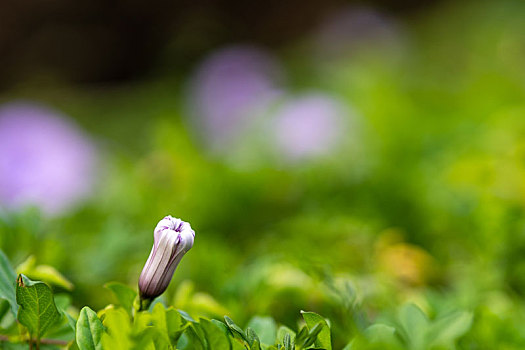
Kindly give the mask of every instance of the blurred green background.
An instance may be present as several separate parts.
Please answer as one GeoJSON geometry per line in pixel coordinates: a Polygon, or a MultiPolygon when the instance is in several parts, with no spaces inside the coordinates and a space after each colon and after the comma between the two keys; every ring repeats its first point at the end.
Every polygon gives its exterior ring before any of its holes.
{"type": "MultiPolygon", "coordinates": [[[[336,349],[347,342],[367,321],[390,316],[405,301],[415,302],[432,316],[453,308],[474,311],[474,326],[459,344],[468,349],[523,348],[525,344],[525,40],[525,3],[520,1],[434,2],[423,5],[384,2],[269,5],[259,13],[235,3],[167,5],[160,1],[149,4],[116,4],[96,23],[90,21],[96,6],[74,9],[36,7],[33,26],[2,21],[0,41],[3,52],[1,103],[37,103],[69,119],[94,146],[97,159],[89,193],[56,213],[46,214],[46,200],[17,206],[0,197],[0,246],[15,264],[25,262],[27,272],[38,273],[26,258],[34,256],[36,265],[51,265],[75,286],[70,293],[76,306],[102,307],[112,300],[102,285],[113,280],[134,285],[150,252],[155,224],[168,213],[191,223],[196,233],[195,246],[183,259],[163,300],[196,315],[231,315],[242,324],[254,314],[271,315],[279,322],[294,326],[300,309],[316,311],[332,320],[336,349]]],[[[16,187],[18,177],[11,175],[5,159],[18,156],[19,149],[5,141],[0,147],[1,195],[16,187]]],[[[21,13],[21,8],[3,7],[2,15],[21,13]]],[[[68,285],[59,281],[53,286],[59,291],[68,290],[68,285]]],[[[43,153],[43,161],[53,164],[53,154],[43,153]]],[[[40,173],[29,164],[21,172],[40,173]]]]}

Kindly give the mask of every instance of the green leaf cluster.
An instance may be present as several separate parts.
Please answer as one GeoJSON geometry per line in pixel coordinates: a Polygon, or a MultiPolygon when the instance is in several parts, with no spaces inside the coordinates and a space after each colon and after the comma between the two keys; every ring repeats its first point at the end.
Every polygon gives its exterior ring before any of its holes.
{"type": "Polygon", "coordinates": [[[46,283],[39,281],[34,281],[22,274],[17,275],[4,253],[0,250],[0,333],[3,337],[1,341],[12,346],[26,344],[30,347],[38,349],[42,347],[51,348],[63,347],[71,344],[75,336],[76,320],[69,312],[72,303],[68,296],[59,294],[54,296],[52,289],[46,283]]]}
{"type": "MultiPolygon", "coordinates": [[[[77,321],[76,334],[76,344],[82,350],[115,349],[177,349],[188,350],[193,349],[208,350],[223,349],[238,350],[242,349],[251,350],[282,350],[319,348],[331,350],[330,329],[324,320],[312,326],[307,323],[297,334],[285,326],[278,327],[274,320],[268,317],[253,317],[244,330],[226,315],[224,321],[202,318],[195,320],[182,311],[156,303],[150,310],[137,312],[132,316],[124,307],[111,305],[97,313],[87,307],[83,308],[77,321]]],[[[323,319],[318,314],[308,313],[309,318],[323,319]]]]}
{"type": "MultiPolygon", "coordinates": [[[[31,280],[21,273],[18,278],[5,255],[0,250],[0,318],[2,342],[15,346],[27,344],[31,347],[57,348],[62,347],[84,350],[120,349],[125,350],[153,349],[210,350],[273,350],[332,349],[332,331],[330,321],[314,312],[301,311],[302,320],[297,330],[279,324],[271,317],[253,316],[244,329],[227,316],[222,320],[200,317],[196,320],[185,312],[159,302],[153,303],[147,311],[137,311],[137,292],[124,284],[113,282],[104,285],[112,294],[114,303],[97,312],[86,306],[81,309],[76,318],[72,316],[69,297],[59,294],[55,296],[52,290],[45,282],[31,280]]],[[[454,349],[459,341],[471,328],[473,315],[468,312],[458,311],[441,313],[431,318],[414,304],[407,304],[400,308],[395,316],[380,322],[370,324],[350,337],[350,341],[344,349],[406,349],[413,350],[436,349],[454,349]]]]}

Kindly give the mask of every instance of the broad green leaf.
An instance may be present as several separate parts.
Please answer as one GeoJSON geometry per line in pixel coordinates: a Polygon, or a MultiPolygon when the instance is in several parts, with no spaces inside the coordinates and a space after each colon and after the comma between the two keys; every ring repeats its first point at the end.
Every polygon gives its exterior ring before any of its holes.
{"type": "Polygon", "coordinates": [[[455,341],[469,330],[471,326],[473,317],[471,313],[467,312],[456,312],[439,318],[433,323],[429,332],[427,341],[429,345],[452,347],[455,341]]]}
{"type": "Polygon", "coordinates": [[[353,348],[354,340],[351,341],[345,345],[345,347],[341,350],[352,350],[353,348]]]}
{"type": "Polygon", "coordinates": [[[62,315],[65,317],[70,328],[74,331],[77,329],[77,320],[74,319],[71,315],[64,311],[62,311],[62,315]]]}
{"type": "Polygon", "coordinates": [[[229,329],[225,323],[221,321],[215,319],[211,319],[212,324],[213,323],[220,328],[227,334],[229,334],[229,329]]]}
{"type": "Polygon", "coordinates": [[[236,349],[237,344],[239,344],[238,338],[234,338],[232,333],[228,326],[223,322],[212,318],[211,322],[219,328],[226,336],[230,342],[232,349],[236,349]]]}
{"type": "Polygon", "coordinates": [[[0,297],[8,301],[11,309],[14,315],[16,315],[18,310],[18,305],[16,301],[16,295],[15,290],[16,280],[17,276],[4,252],[0,249],[0,297]]]}
{"type": "Polygon", "coordinates": [[[68,323],[71,328],[71,329],[76,330],[76,324],[77,320],[76,320],[68,313],[66,312],[62,313],[66,316],[68,323]]]}
{"type": "MultiPolygon", "coordinates": [[[[163,342],[165,347],[168,347],[169,341],[165,329],[161,329],[163,325],[153,325],[152,314],[149,312],[137,312],[134,317],[130,336],[133,347],[129,350],[155,350],[155,345],[154,340],[159,337],[164,338],[156,343],[163,342]]],[[[121,308],[117,308],[120,310],[125,311],[121,308]]]]}
{"type": "Polygon", "coordinates": [[[5,299],[0,298],[0,322],[3,318],[11,309],[10,303],[5,299]]]}
{"type": "Polygon", "coordinates": [[[71,305],[71,298],[69,295],[63,294],[55,294],[54,297],[55,304],[58,310],[60,311],[64,311],[68,309],[71,305]]]}
{"type": "Polygon", "coordinates": [[[253,347],[255,343],[261,344],[259,338],[257,334],[252,328],[248,327],[246,331],[247,340],[250,347],[253,347]]]}
{"type": "Polygon", "coordinates": [[[206,319],[200,318],[199,322],[205,333],[209,349],[222,349],[226,350],[231,349],[231,344],[228,337],[228,333],[227,329],[225,325],[221,323],[224,327],[220,326],[213,322],[206,319]]]}
{"type": "Polygon", "coordinates": [[[137,313],[135,320],[134,329],[141,331],[151,325],[160,331],[160,335],[165,338],[165,342],[170,344],[176,346],[178,339],[184,330],[181,316],[177,310],[170,308],[166,309],[161,303],[155,305],[150,313],[145,312],[137,313]],[[142,325],[138,324],[142,323],[142,325]]]}
{"type": "Polygon", "coordinates": [[[102,345],[101,340],[104,329],[102,323],[93,310],[86,306],[80,312],[76,325],[76,341],[78,346],[80,350],[102,350],[102,345]]]}
{"type": "Polygon", "coordinates": [[[74,331],[76,331],[76,320],[69,314],[67,310],[71,305],[71,297],[68,295],[60,294],[54,296],[55,304],[59,312],[62,316],[62,318],[65,318],[70,328],[74,331]]]}
{"type": "Polygon", "coordinates": [[[26,327],[31,335],[39,338],[56,322],[60,319],[60,315],[55,305],[52,292],[50,288],[45,283],[37,281],[32,281],[23,275],[19,275],[17,280],[16,295],[17,302],[20,306],[17,317],[20,323],[26,327]]]}
{"type": "Polygon", "coordinates": [[[302,344],[301,348],[306,348],[315,343],[319,334],[323,328],[323,327],[322,323],[319,323],[312,327],[306,338],[302,344]]]}
{"type": "Polygon", "coordinates": [[[163,331],[153,326],[148,326],[140,332],[138,334],[134,334],[133,338],[134,342],[132,350],[145,350],[172,349],[172,348],[166,335],[163,331]]]}
{"type": "Polygon", "coordinates": [[[58,286],[70,291],[74,288],[73,284],[64,276],[57,270],[53,267],[48,265],[36,265],[36,259],[34,256],[30,256],[16,268],[17,273],[26,275],[30,277],[34,280],[38,280],[43,281],[52,285],[58,286]]]}
{"type": "Polygon", "coordinates": [[[303,326],[300,330],[295,339],[296,343],[296,344],[303,343],[306,339],[308,336],[309,331],[307,326],[303,326]]]}
{"type": "Polygon", "coordinates": [[[284,344],[284,339],[287,333],[288,334],[289,334],[291,341],[295,341],[295,332],[289,328],[285,326],[280,326],[277,332],[277,342],[280,344],[284,344]]]}
{"type": "Polygon", "coordinates": [[[395,336],[395,328],[382,324],[374,324],[366,329],[364,333],[365,337],[371,342],[386,343],[390,343],[398,341],[395,336]]]}
{"type": "Polygon", "coordinates": [[[65,310],[70,304],[70,300],[69,296],[63,295],[55,295],[54,298],[56,306],[60,314],[60,319],[46,334],[46,338],[63,340],[70,341],[74,342],[75,338],[76,324],[76,320],[67,312],[65,310]]]}
{"type": "Polygon", "coordinates": [[[128,350],[132,348],[131,333],[131,325],[129,316],[127,312],[121,308],[108,307],[104,310],[102,322],[107,331],[102,334],[102,341],[103,349],[122,350],[128,350]]]}
{"type": "Polygon", "coordinates": [[[137,312],[134,317],[133,320],[132,324],[133,332],[136,333],[142,332],[145,328],[152,324],[152,317],[151,313],[147,312],[137,312]]]}
{"type": "Polygon", "coordinates": [[[413,304],[407,304],[402,307],[399,313],[398,318],[408,347],[412,349],[419,349],[425,347],[425,339],[429,324],[428,318],[426,316],[423,311],[413,304]]]}
{"type": "Polygon", "coordinates": [[[245,341],[239,338],[231,338],[231,340],[232,350],[245,350],[247,349],[247,345],[245,341]]]}
{"type": "Polygon", "coordinates": [[[301,311],[303,317],[309,329],[317,324],[321,324],[322,328],[315,342],[316,347],[325,348],[323,349],[332,350],[331,341],[331,334],[329,325],[323,317],[313,312],[307,312],[301,311]]]}
{"type": "Polygon", "coordinates": [[[247,339],[246,335],[242,329],[234,323],[232,319],[227,316],[224,316],[224,317],[226,324],[231,331],[235,334],[239,335],[242,339],[247,341],[247,339]]]}
{"type": "Polygon", "coordinates": [[[248,327],[252,328],[257,334],[262,344],[267,345],[272,345],[276,342],[277,332],[277,327],[274,320],[270,317],[266,317],[254,316],[248,323],[248,327]]]}
{"type": "Polygon", "coordinates": [[[193,324],[186,328],[183,335],[179,340],[177,347],[177,349],[188,350],[204,350],[206,349],[204,341],[200,338],[195,329],[193,324]]]}
{"type": "Polygon", "coordinates": [[[131,315],[133,307],[133,304],[138,293],[133,289],[126,285],[118,282],[109,282],[104,285],[104,287],[111,291],[115,298],[117,302],[117,304],[121,306],[131,315]]]}
{"type": "MultiPolygon", "coordinates": [[[[132,335],[133,345],[129,350],[155,350],[156,348],[153,340],[157,335],[158,331],[156,331],[153,327],[149,327],[142,330],[140,333],[132,335]]],[[[163,348],[167,350],[167,345],[163,348]]]]}
{"type": "Polygon", "coordinates": [[[189,322],[195,322],[195,320],[186,312],[182,310],[176,310],[179,312],[183,319],[189,322]]]}
{"type": "Polygon", "coordinates": [[[166,311],[165,316],[166,327],[168,336],[173,346],[177,344],[178,339],[184,330],[183,321],[181,316],[179,312],[170,306],[166,311]]]}

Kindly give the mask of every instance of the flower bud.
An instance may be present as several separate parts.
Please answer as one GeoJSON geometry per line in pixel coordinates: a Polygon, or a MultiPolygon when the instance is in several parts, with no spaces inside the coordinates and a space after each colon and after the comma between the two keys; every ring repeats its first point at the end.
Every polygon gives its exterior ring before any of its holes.
{"type": "Polygon", "coordinates": [[[143,269],[139,279],[139,288],[140,298],[144,300],[152,300],[160,295],[167,289],[176,268],[184,255],[193,245],[195,233],[191,228],[190,224],[179,219],[167,216],[159,222],[154,231],[154,244],[148,259],[143,269]]]}

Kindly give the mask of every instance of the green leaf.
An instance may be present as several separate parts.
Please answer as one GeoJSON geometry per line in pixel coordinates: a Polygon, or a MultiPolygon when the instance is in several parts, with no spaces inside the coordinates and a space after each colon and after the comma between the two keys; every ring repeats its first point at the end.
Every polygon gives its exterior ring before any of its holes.
{"type": "Polygon", "coordinates": [[[455,341],[469,330],[472,324],[472,320],[473,316],[472,313],[466,312],[457,312],[438,318],[432,325],[428,335],[427,344],[437,346],[452,347],[455,341]]]}
{"type": "Polygon", "coordinates": [[[17,276],[4,252],[0,249],[0,297],[8,301],[10,305],[12,311],[15,316],[18,310],[18,305],[16,301],[16,295],[15,290],[16,280],[17,276]]]}
{"type": "Polygon", "coordinates": [[[74,288],[73,284],[64,276],[57,270],[53,267],[48,265],[36,265],[36,258],[33,256],[29,256],[24,262],[17,266],[16,270],[19,274],[23,274],[30,277],[35,280],[45,281],[47,283],[58,286],[70,291],[74,288]]]}
{"type": "Polygon", "coordinates": [[[134,328],[142,331],[145,327],[152,326],[160,331],[160,335],[165,338],[165,342],[170,344],[175,347],[179,338],[184,330],[182,318],[178,311],[170,307],[171,308],[166,309],[163,304],[157,302],[150,313],[142,312],[135,315],[135,323],[134,328]]]}
{"type": "Polygon", "coordinates": [[[319,333],[315,342],[315,346],[329,350],[333,349],[332,348],[331,341],[331,334],[329,325],[323,317],[313,312],[307,312],[301,311],[303,317],[309,329],[317,324],[321,324],[322,328],[319,333]]]}
{"type": "Polygon", "coordinates": [[[353,350],[353,348],[354,340],[351,341],[345,345],[345,347],[341,350],[353,350]]]}
{"type": "Polygon", "coordinates": [[[166,333],[156,327],[150,326],[144,329],[140,332],[133,334],[133,338],[134,342],[132,350],[143,350],[170,349],[174,348],[170,344],[169,340],[166,335],[166,333]]]}
{"type": "Polygon", "coordinates": [[[62,318],[65,318],[70,328],[71,329],[72,329],[74,333],[76,330],[76,320],[69,314],[67,310],[71,305],[71,299],[69,295],[60,294],[54,296],[55,304],[59,312],[62,316],[62,318]]]}
{"type": "Polygon", "coordinates": [[[182,310],[177,310],[185,321],[192,322],[192,323],[196,321],[186,312],[182,310]]]}
{"type": "Polygon", "coordinates": [[[259,337],[261,344],[268,345],[272,345],[276,342],[277,332],[277,327],[275,321],[270,317],[265,317],[255,316],[248,322],[248,327],[252,328],[256,332],[259,337]]]}
{"type": "Polygon", "coordinates": [[[69,341],[74,341],[75,337],[76,327],[76,321],[66,310],[70,307],[71,303],[71,299],[69,295],[59,294],[54,296],[55,304],[60,314],[60,319],[46,334],[46,338],[57,339],[69,341]]]}
{"type": "Polygon", "coordinates": [[[177,348],[183,349],[183,350],[187,349],[196,350],[206,350],[204,342],[200,337],[194,327],[195,324],[190,325],[192,326],[186,328],[183,335],[179,340],[177,348]]]}
{"type": "Polygon", "coordinates": [[[290,341],[295,341],[295,336],[296,338],[295,332],[289,328],[285,326],[280,326],[277,332],[277,342],[280,344],[284,344],[284,339],[287,333],[290,337],[290,341]]]}
{"type": "Polygon", "coordinates": [[[323,328],[323,327],[322,323],[318,323],[311,329],[307,336],[302,345],[302,348],[306,348],[315,343],[317,339],[317,337],[323,328]]]}
{"type": "Polygon", "coordinates": [[[397,338],[395,336],[395,328],[382,324],[374,324],[366,329],[364,333],[366,338],[371,342],[384,343],[392,343],[397,342],[397,338]]]}
{"type": "Polygon", "coordinates": [[[101,340],[104,329],[102,323],[93,310],[86,306],[80,312],[76,325],[76,341],[78,346],[80,350],[102,350],[102,345],[101,340]]]}
{"type": "Polygon", "coordinates": [[[247,339],[246,335],[242,329],[233,322],[233,320],[227,316],[224,316],[224,317],[226,324],[231,331],[235,334],[239,335],[243,340],[247,341],[247,339]]]}
{"type": "Polygon", "coordinates": [[[171,307],[166,309],[165,320],[167,333],[173,346],[175,346],[180,336],[184,330],[182,318],[179,312],[171,307]]]}
{"type": "Polygon", "coordinates": [[[28,328],[30,335],[40,338],[49,328],[52,325],[60,319],[60,315],[55,305],[52,292],[50,288],[45,283],[37,281],[32,281],[23,275],[19,275],[17,280],[16,295],[17,302],[20,306],[17,317],[18,321],[23,325],[28,328]]]}
{"type": "Polygon", "coordinates": [[[402,307],[399,313],[398,318],[405,338],[406,344],[410,349],[419,349],[425,347],[425,339],[429,324],[428,318],[426,316],[423,311],[413,304],[407,304],[402,307]]]}
{"type": "Polygon", "coordinates": [[[247,349],[247,345],[245,341],[240,339],[241,338],[232,338],[231,341],[232,346],[232,350],[245,350],[247,349]]]}
{"type": "Polygon", "coordinates": [[[204,343],[206,343],[206,340],[205,333],[201,326],[198,322],[191,323],[194,328],[197,334],[203,342],[204,343]]]}
{"type": "Polygon", "coordinates": [[[63,294],[55,294],[54,297],[55,304],[58,310],[61,311],[66,311],[71,305],[71,298],[69,295],[63,294]]]}
{"type": "Polygon", "coordinates": [[[260,341],[259,338],[257,334],[252,328],[248,327],[246,331],[247,340],[250,347],[253,347],[255,342],[259,343],[260,345],[260,341]]]}
{"type": "Polygon", "coordinates": [[[306,339],[308,336],[308,328],[307,326],[303,326],[300,330],[298,334],[296,335],[295,342],[298,344],[303,343],[306,339]]]}
{"type": "Polygon", "coordinates": [[[11,310],[11,306],[9,302],[5,299],[0,298],[0,323],[4,316],[11,310]]]}
{"type": "Polygon", "coordinates": [[[118,282],[109,282],[104,285],[104,287],[111,291],[114,296],[116,300],[116,304],[122,306],[131,316],[134,301],[138,293],[133,289],[126,285],[118,282]]]}
{"type": "Polygon", "coordinates": [[[76,330],[76,324],[77,320],[74,319],[71,315],[66,312],[63,312],[63,313],[67,319],[67,321],[71,329],[76,330]]]}
{"type": "Polygon", "coordinates": [[[104,311],[102,322],[106,329],[102,336],[102,341],[103,349],[122,350],[128,350],[132,348],[132,344],[130,336],[131,334],[131,325],[129,316],[127,312],[121,308],[108,307],[104,311]]]}
{"type": "Polygon", "coordinates": [[[282,344],[284,345],[285,350],[293,350],[295,346],[294,347],[293,342],[291,338],[290,333],[286,333],[284,336],[282,344]]]}
{"type": "Polygon", "coordinates": [[[208,349],[231,349],[231,344],[228,337],[228,331],[225,325],[221,322],[222,326],[217,325],[215,322],[206,319],[200,318],[199,322],[205,333],[208,344],[208,349]]]}

